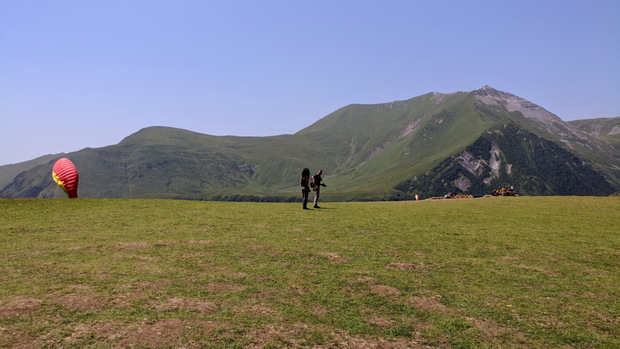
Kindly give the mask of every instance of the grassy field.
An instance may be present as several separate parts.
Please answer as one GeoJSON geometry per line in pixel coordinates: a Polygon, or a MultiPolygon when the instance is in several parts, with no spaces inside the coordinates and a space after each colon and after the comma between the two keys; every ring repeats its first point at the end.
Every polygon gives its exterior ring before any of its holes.
{"type": "Polygon", "coordinates": [[[360,348],[466,348],[531,347],[620,348],[620,199],[584,197],[520,197],[380,203],[325,203],[322,209],[302,211],[301,204],[233,203],[161,200],[51,199],[0,199],[0,347],[97,348],[113,347],[258,348],[360,348]]]}

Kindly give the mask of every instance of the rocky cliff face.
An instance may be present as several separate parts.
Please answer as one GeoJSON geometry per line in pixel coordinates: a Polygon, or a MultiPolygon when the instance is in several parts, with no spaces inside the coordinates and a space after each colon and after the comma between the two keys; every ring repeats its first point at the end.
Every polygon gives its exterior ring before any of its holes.
{"type": "Polygon", "coordinates": [[[449,192],[456,192],[478,196],[490,194],[496,189],[513,186],[518,193],[524,195],[608,195],[615,190],[606,180],[587,163],[559,146],[555,143],[541,138],[530,132],[519,127],[514,122],[506,121],[483,134],[479,139],[460,153],[448,158],[425,174],[400,183],[395,189],[403,192],[407,196],[418,194],[423,197],[441,196],[449,192]]]}
{"type": "Polygon", "coordinates": [[[509,112],[517,111],[521,112],[526,118],[535,120],[539,123],[549,125],[562,124],[563,122],[560,118],[541,107],[533,103],[522,98],[506,92],[499,91],[487,85],[480,89],[475,91],[474,93],[477,100],[482,103],[493,106],[500,106],[506,108],[509,112]]]}
{"type": "Polygon", "coordinates": [[[555,115],[538,105],[522,98],[508,93],[496,90],[490,86],[487,86],[475,91],[476,100],[481,103],[491,106],[498,106],[504,108],[510,112],[520,112],[527,119],[535,123],[542,130],[548,134],[558,136],[560,140],[573,149],[575,141],[580,144],[593,141],[576,128],[565,122],[555,115]]]}
{"type": "Polygon", "coordinates": [[[539,106],[520,97],[504,92],[495,90],[491,86],[486,86],[473,92],[476,100],[481,107],[495,109],[499,115],[503,109],[510,113],[508,118],[520,127],[529,131],[542,138],[556,143],[580,158],[589,160],[595,170],[605,173],[607,179],[612,183],[620,183],[620,148],[615,146],[607,139],[595,137],[578,128],[578,124],[573,124],[565,122],[550,112],[539,106]]]}

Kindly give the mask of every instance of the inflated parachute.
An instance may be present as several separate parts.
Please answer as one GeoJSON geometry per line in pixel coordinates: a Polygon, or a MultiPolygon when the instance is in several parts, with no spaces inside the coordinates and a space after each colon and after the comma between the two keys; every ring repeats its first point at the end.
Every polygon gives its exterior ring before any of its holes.
{"type": "Polygon", "coordinates": [[[77,193],[79,177],[77,170],[74,165],[69,159],[65,158],[61,158],[54,163],[53,169],[52,176],[55,182],[67,193],[69,198],[77,198],[77,193]]]}

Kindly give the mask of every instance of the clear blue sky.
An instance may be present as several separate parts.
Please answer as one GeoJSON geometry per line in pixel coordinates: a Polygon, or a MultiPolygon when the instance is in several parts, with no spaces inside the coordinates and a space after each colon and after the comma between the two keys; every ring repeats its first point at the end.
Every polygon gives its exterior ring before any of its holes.
{"type": "Polygon", "coordinates": [[[550,1],[403,1],[319,0],[308,1],[108,0],[0,0],[0,165],[29,160],[39,156],[113,144],[144,127],[156,125],[176,127],[213,135],[265,136],[294,133],[343,106],[354,103],[371,104],[407,99],[429,92],[471,91],[488,85],[535,102],[565,120],[620,116],[620,0],[550,1]]]}

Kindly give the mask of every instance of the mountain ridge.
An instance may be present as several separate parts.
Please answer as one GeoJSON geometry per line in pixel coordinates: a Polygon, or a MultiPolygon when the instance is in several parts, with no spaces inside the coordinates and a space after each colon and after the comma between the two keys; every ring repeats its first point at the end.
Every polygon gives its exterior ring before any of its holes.
{"type": "MultiPolygon", "coordinates": [[[[616,190],[620,187],[620,150],[613,144],[582,131],[539,106],[520,97],[487,86],[470,92],[441,93],[432,92],[406,100],[377,104],[353,104],[340,108],[294,134],[262,137],[214,136],[181,129],[156,126],[144,128],[126,137],[115,145],[95,149],[88,148],[68,154],[80,172],[79,194],[83,197],[149,197],[203,199],[239,197],[249,199],[269,197],[289,200],[297,197],[299,174],[302,168],[323,169],[330,189],[323,192],[327,200],[372,200],[399,199],[398,195],[411,194],[395,188],[403,182],[432,170],[447,159],[452,159],[483,137],[486,131],[507,122],[542,139],[552,142],[586,163],[616,190]]],[[[0,166],[0,197],[62,197],[47,175],[53,160],[22,165],[15,176],[16,167],[0,166]]],[[[552,195],[559,192],[554,189],[545,191],[525,190],[522,194],[539,195],[552,195]]],[[[567,171],[588,171],[586,167],[567,166],[567,171]]],[[[592,191],[592,195],[603,195],[604,186],[592,191]]],[[[557,156],[568,159],[566,154],[557,156]]]]}
{"type": "Polygon", "coordinates": [[[617,146],[620,146],[620,117],[613,118],[600,118],[569,121],[568,123],[583,132],[617,146]]]}
{"type": "Polygon", "coordinates": [[[446,159],[432,170],[396,185],[398,190],[409,195],[416,193],[427,196],[442,192],[457,192],[479,196],[486,194],[489,188],[513,187],[518,192],[528,192],[535,191],[542,195],[550,193],[557,195],[608,195],[615,190],[606,180],[587,163],[553,142],[539,137],[532,133],[520,128],[511,120],[505,120],[488,130],[475,142],[461,152],[446,159]]]}

